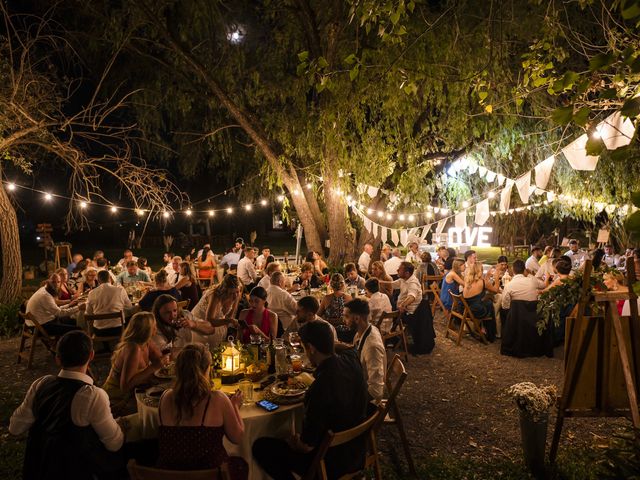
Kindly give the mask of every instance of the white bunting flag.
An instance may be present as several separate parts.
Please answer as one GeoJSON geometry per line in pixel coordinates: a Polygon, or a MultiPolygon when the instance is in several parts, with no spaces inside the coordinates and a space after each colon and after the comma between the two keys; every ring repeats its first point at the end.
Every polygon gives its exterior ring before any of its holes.
{"type": "Polygon", "coordinates": [[[431,228],[432,224],[430,224],[423,227],[421,236],[420,237],[420,241],[424,241],[431,228]]]}
{"type": "Polygon", "coordinates": [[[409,236],[408,235],[408,231],[405,229],[401,230],[400,231],[400,241],[401,243],[405,248],[408,244],[408,240],[409,236]]]}
{"type": "Polygon", "coordinates": [[[372,234],[374,238],[377,238],[378,236],[380,225],[374,222],[373,223],[372,234]]]}
{"type": "Polygon", "coordinates": [[[499,211],[503,212],[507,212],[509,209],[511,194],[511,192],[514,182],[512,179],[507,180],[505,188],[503,189],[501,193],[499,211]]]}
{"type": "Polygon", "coordinates": [[[495,172],[488,170],[486,174],[486,181],[490,183],[494,181],[495,180],[497,175],[496,172],[495,172]]]}
{"type": "Polygon", "coordinates": [[[479,167],[477,163],[474,161],[469,161],[469,163],[467,169],[468,173],[471,174],[475,174],[479,167]]]}
{"type": "Polygon", "coordinates": [[[555,194],[552,192],[548,192],[546,193],[547,201],[552,202],[555,198],[555,194]]]}
{"type": "Polygon", "coordinates": [[[398,230],[395,229],[391,229],[391,242],[396,246],[398,246],[399,242],[398,230]]]}
{"type": "Polygon", "coordinates": [[[480,178],[484,178],[487,173],[487,168],[483,166],[478,166],[478,174],[480,178]]]}
{"type": "Polygon", "coordinates": [[[463,229],[467,227],[467,223],[466,220],[467,214],[466,210],[462,210],[464,211],[461,211],[455,215],[455,227],[458,228],[463,228],[463,229]]]}
{"type": "Polygon", "coordinates": [[[546,189],[555,160],[555,156],[552,155],[546,159],[535,166],[535,183],[538,188],[542,189],[546,189]]]}
{"type": "Polygon", "coordinates": [[[500,186],[505,182],[506,177],[500,174],[497,174],[496,179],[497,185],[500,186]]]}
{"type": "Polygon", "coordinates": [[[373,231],[372,230],[372,221],[368,218],[366,216],[362,216],[365,229],[369,232],[373,231]]]}
{"type": "Polygon", "coordinates": [[[377,195],[379,190],[377,187],[369,186],[367,191],[369,196],[372,198],[373,198],[377,195]]]}
{"type": "Polygon", "coordinates": [[[619,111],[618,111],[607,118],[597,126],[597,131],[600,135],[608,150],[613,150],[627,145],[630,143],[635,131],[634,123],[629,118],[623,117],[619,111]]]}
{"type": "Polygon", "coordinates": [[[595,170],[599,157],[597,156],[589,156],[586,152],[586,145],[588,138],[586,134],[583,134],[564,148],[562,150],[570,165],[575,170],[580,170],[591,171],[595,170]]]}
{"type": "Polygon", "coordinates": [[[388,233],[389,229],[386,227],[382,226],[381,229],[381,241],[383,244],[387,243],[388,239],[388,233]]]}
{"type": "Polygon", "coordinates": [[[448,219],[446,218],[444,218],[439,221],[436,226],[436,235],[440,235],[443,231],[446,225],[448,219]]]}
{"type": "Polygon", "coordinates": [[[490,215],[489,206],[489,198],[483,200],[476,205],[475,220],[475,224],[481,226],[485,224],[488,219],[490,215]]]}
{"type": "Polygon", "coordinates": [[[522,176],[517,178],[515,182],[520,198],[523,203],[529,203],[530,189],[531,171],[529,171],[522,176]]]}
{"type": "Polygon", "coordinates": [[[363,194],[367,191],[368,188],[366,184],[360,183],[357,186],[357,192],[362,195],[363,194]]]}

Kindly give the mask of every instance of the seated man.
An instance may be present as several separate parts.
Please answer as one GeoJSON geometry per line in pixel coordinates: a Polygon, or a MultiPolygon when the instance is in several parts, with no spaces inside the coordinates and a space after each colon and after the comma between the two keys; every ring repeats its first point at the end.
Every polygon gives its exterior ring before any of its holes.
{"type": "Polygon", "coordinates": [[[124,441],[123,432],[112,416],[106,392],[93,384],[92,378],[87,375],[88,365],[94,355],[91,339],[83,331],[73,331],[64,335],[57,344],[56,361],[62,368],[57,376],[47,375],[36,380],[29,389],[23,402],[15,411],[10,419],[9,432],[16,436],[29,431],[24,461],[23,478],[27,480],[36,479],[85,479],[115,477],[115,473],[124,470],[124,461],[118,452],[124,441]]]}
{"type": "MultiPolygon", "coordinates": [[[[334,350],[334,340],[329,325],[325,322],[311,321],[303,325],[299,331],[302,344],[312,364],[316,367],[315,380],[309,388],[304,399],[304,415],[301,435],[292,436],[288,441],[274,438],[258,438],[252,448],[254,458],[273,479],[283,480],[295,479],[292,473],[303,474],[308,470],[315,455],[315,450],[321,443],[328,430],[338,432],[353,428],[365,420],[367,405],[367,385],[355,350],[348,350],[337,356],[334,350]]],[[[338,478],[344,474],[358,470],[363,466],[366,449],[365,439],[361,437],[350,442],[330,449],[325,456],[328,478],[338,478]]]]}
{"type": "Polygon", "coordinates": [[[254,264],[254,260],[256,252],[252,247],[247,247],[245,250],[245,256],[241,259],[239,261],[237,265],[237,276],[245,287],[247,291],[251,291],[257,284],[257,275],[254,264]]]}
{"type": "Polygon", "coordinates": [[[129,284],[139,282],[143,282],[150,283],[150,278],[147,272],[138,268],[137,260],[131,260],[126,263],[126,270],[120,273],[117,277],[117,283],[120,285],[126,286],[129,284]]]}
{"type": "Polygon", "coordinates": [[[126,267],[128,263],[132,261],[137,262],[138,258],[134,256],[132,251],[129,249],[124,250],[124,254],[123,258],[118,261],[118,265],[122,268],[126,267]]]}
{"type": "MultiPolygon", "coordinates": [[[[87,299],[86,310],[86,315],[98,314],[113,313],[124,311],[125,315],[133,313],[134,308],[124,288],[119,285],[111,285],[108,271],[99,271],[97,276],[98,286],[89,292],[87,299]]],[[[114,336],[122,333],[122,327],[118,319],[98,321],[93,325],[96,331],[96,335],[103,336],[114,336]]]]}
{"type": "Polygon", "coordinates": [[[283,336],[290,332],[297,332],[303,324],[313,321],[325,322],[330,325],[334,336],[334,342],[338,342],[336,328],[328,322],[317,315],[320,305],[316,297],[310,296],[306,296],[297,301],[296,315],[283,336]]]}
{"type": "Polygon", "coordinates": [[[315,273],[314,264],[310,262],[306,262],[302,264],[299,277],[293,282],[294,287],[299,290],[302,289],[316,288],[320,288],[324,283],[321,277],[315,273]]]}
{"type": "Polygon", "coordinates": [[[267,290],[267,302],[269,310],[275,313],[280,321],[284,330],[287,331],[296,313],[297,307],[296,301],[291,294],[284,289],[286,280],[282,272],[276,271],[271,276],[271,283],[267,290]]]}
{"type": "Polygon", "coordinates": [[[377,404],[383,399],[385,383],[386,365],[386,353],[380,331],[369,323],[369,306],[366,300],[356,298],[345,304],[344,315],[346,323],[349,327],[356,330],[353,344],[358,354],[363,371],[368,387],[368,392],[373,402],[377,404]]]}
{"type": "Polygon", "coordinates": [[[117,283],[117,277],[109,270],[108,265],[108,261],[106,258],[102,257],[96,260],[96,264],[95,268],[98,272],[104,270],[109,272],[109,275],[113,284],[117,283]]]}
{"type": "Polygon", "coordinates": [[[531,250],[531,256],[527,260],[525,264],[525,268],[532,274],[536,274],[540,270],[541,266],[539,262],[543,254],[542,249],[538,246],[534,246],[531,250]]]}
{"type": "MultiPolygon", "coordinates": [[[[391,312],[392,308],[389,297],[380,291],[380,286],[378,278],[370,278],[365,284],[365,293],[368,298],[370,314],[370,321],[375,323],[377,321],[381,314],[391,312]]],[[[390,326],[386,330],[390,330],[390,326]]]]}
{"type": "MultiPolygon", "coordinates": [[[[77,306],[77,300],[72,301],[63,307],[58,306],[56,302],[60,287],[61,280],[59,275],[53,274],[47,281],[44,286],[37,290],[29,299],[26,306],[26,313],[30,313],[49,335],[61,335],[69,331],[79,329],[75,320],[71,316],[85,309],[85,304],[77,306]]],[[[33,322],[26,320],[27,326],[33,326],[33,322]]]]}
{"type": "Polygon", "coordinates": [[[345,283],[348,289],[353,286],[359,290],[365,289],[365,282],[364,278],[359,275],[355,263],[347,263],[345,266],[345,283]]]}
{"type": "Polygon", "coordinates": [[[175,287],[179,282],[183,278],[181,274],[180,264],[183,263],[182,257],[178,256],[175,256],[171,258],[170,269],[168,267],[164,268],[168,271],[168,284],[175,287]]]}
{"type": "Polygon", "coordinates": [[[384,262],[384,266],[385,272],[392,277],[398,278],[398,269],[402,261],[400,251],[397,247],[392,250],[392,256],[384,262]]]}
{"type": "Polygon", "coordinates": [[[525,275],[526,268],[525,263],[520,259],[516,259],[512,265],[514,275],[510,282],[503,288],[501,304],[503,310],[509,310],[511,301],[515,300],[534,301],[538,300],[538,290],[544,288],[544,283],[533,275],[525,275]]]}
{"type": "Polygon", "coordinates": [[[237,266],[241,256],[242,251],[240,250],[236,251],[236,249],[231,249],[221,258],[220,265],[226,269],[229,269],[233,265],[237,266]]]}
{"type": "Polygon", "coordinates": [[[277,271],[281,271],[280,263],[275,262],[271,262],[265,268],[263,277],[258,283],[258,285],[266,290],[271,284],[270,276],[277,271]]]}
{"type": "Polygon", "coordinates": [[[266,266],[267,262],[267,258],[271,255],[270,248],[268,247],[263,247],[262,250],[262,254],[256,258],[256,269],[261,270],[266,266]]]}

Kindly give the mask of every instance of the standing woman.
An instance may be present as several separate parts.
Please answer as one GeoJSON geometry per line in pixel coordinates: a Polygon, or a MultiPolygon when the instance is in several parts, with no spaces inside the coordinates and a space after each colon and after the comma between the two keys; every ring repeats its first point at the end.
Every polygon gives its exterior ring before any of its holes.
{"type": "Polygon", "coordinates": [[[276,314],[267,309],[267,293],[265,289],[259,286],[253,288],[250,293],[249,303],[251,308],[242,310],[239,315],[238,321],[242,331],[242,343],[246,344],[250,343],[250,334],[259,334],[268,341],[278,337],[278,319],[276,314]]]}
{"type": "Polygon", "coordinates": [[[215,469],[227,462],[230,476],[233,480],[247,479],[248,475],[248,466],[242,457],[229,457],[222,442],[225,435],[233,444],[239,444],[244,434],[244,425],[239,411],[243,398],[241,393],[237,392],[230,397],[219,391],[212,391],[209,378],[211,355],[201,344],[192,344],[185,347],[178,355],[176,361],[176,379],[174,387],[166,391],[161,397],[158,409],[159,422],[158,437],[158,467],[170,470],[194,470],[215,469]]]}
{"type": "Polygon", "coordinates": [[[391,299],[393,292],[393,287],[391,283],[393,280],[390,275],[387,274],[382,261],[376,261],[372,263],[371,268],[372,277],[379,279],[379,291],[387,295],[391,299]]]}
{"type": "Polygon", "coordinates": [[[331,278],[330,285],[333,290],[333,292],[324,296],[319,309],[317,315],[323,318],[333,325],[336,326],[344,323],[343,318],[343,311],[345,303],[349,302],[352,298],[349,294],[345,292],[346,288],[346,284],[343,276],[338,273],[334,273],[331,278]]]}
{"type": "Polygon", "coordinates": [[[180,272],[181,278],[175,286],[176,289],[180,292],[182,300],[189,300],[189,307],[195,306],[198,302],[200,298],[195,270],[192,264],[187,262],[182,262],[180,265],[180,272]]]}
{"type": "Polygon", "coordinates": [[[495,293],[499,292],[499,284],[495,285],[496,282],[486,281],[483,275],[483,268],[481,262],[477,262],[467,267],[464,278],[463,296],[467,302],[471,311],[476,318],[489,318],[482,322],[484,332],[487,338],[492,343],[496,337],[496,323],[494,306],[491,300],[485,299],[485,295],[487,291],[495,293]]]}
{"type": "Polygon", "coordinates": [[[162,355],[158,348],[151,339],[156,332],[156,324],[153,314],[146,312],[139,312],[132,316],[122,335],[121,340],[111,358],[111,369],[103,388],[109,396],[112,411],[115,417],[135,413],[137,409],[134,393],[135,387],[148,383],[152,378],[155,371],[161,368],[166,360],[162,355]]]}
{"type": "MultiPolygon", "coordinates": [[[[198,274],[199,278],[204,279],[211,280],[213,277],[217,266],[214,257],[214,255],[209,246],[205,246],[202,251],[201,255],[198,259],[198,274]]],[[[191,305],[195,307],[195,304],[191,305]]]]}
{"type": "Polygon", "coordinates": [[[199,315],[204,310],[205,312],[204,319],[210,323],[214,328],[214,333],[215,339],[214,343],[219,344],[226,339],[228,326],[238,328],[238,323],[234,318],[236,314],[241,296],[243,286],[236,275],[226,274],[221,283],[214,286],[208,289],[208,294],[203,297],[203,301],[198,304],[192,313],[196,318],[200,318],[199,315]],[[205,301],[205,297],[208,305],[200,305],[205,301]]]}

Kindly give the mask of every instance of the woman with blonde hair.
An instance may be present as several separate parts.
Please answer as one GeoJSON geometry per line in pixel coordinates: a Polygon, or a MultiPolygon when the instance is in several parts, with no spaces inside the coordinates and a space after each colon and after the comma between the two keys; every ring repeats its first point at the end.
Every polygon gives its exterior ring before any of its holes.
{"type": "Polygon", "coordinates": [[[371,268],[371,276],[379,280],[379,291],[385,294],[391,299],[393,292],[393,287],[391,283],[393,280],[390,275],[386,273],[383,262],[378,260],[372,263],[371,268]]]}
{"type": "Polygon", "coordinates": [[[168,359],[162,355],[157,346],[150,340],[156,332],[156,324],[153,314],[148,312],[139,312],[132,316],[122,335],[121,340],[112,356],[111,363],[111,369],[103,388],[109,396],[112,411],[115,417],[135,413],[137,409],[134,394],[135,387],[148,383],[153,376],[154,372],[163,367],[168,359]]]}
{"type": "Polygon", "coordinates": [[[75,295],[75,291],[71,288],[68,282],[69,278],[69,274],[65,268],[60,268],[54,271],[60,278],[60,283],[58,291],[58,295],[55,303],[59,306],[64,306],[69,304],[73,299],[75,295]]]}
{"type": "Polygon", "coordinates": [[[482,321],[484,334],[491,343],[496,339],[496,323],[495,312],[493,302],[485,297],[487,291],[495,293],[499,292],[499,285],[492,281],[485,281],[482,264],[477,262],[467,266],[464,277],[463,296],[467,302],[471,311],[476,318],[481,319],[490,319],[482,321]]]}
{"type": "Polygon", "coordinates": [[[212,355],[200,344],[193,344],[185,347],[179,354],[176,360],[176,378],[174,387],[166,391],[161,397],[158,409],[159,420],[158,441],[158,466],[163,469],[178,470],[192,470],[215,469],[227,462],[231,479],[247,479],[248,467],[245,461],[239,457],[229,457],[223,445],[225,435],[234,444],[239,444],[244,433],[244,425],[239,411],[243,398],[239,391],[230,397],[219,391],[211,391],[209,376],[212,355]]]}
{"type": "Polygon", "coordinates": [[[459,294],[460,288],[464,283],[463,274],[465,263],[463,259],[453,258],[451,261],[447,260],[447,266],[449,266],[448,273],[443,278],[441,287],[440,298],[444,306],[447,310],[451,310],[453,300],[449,292],[453,292],[455,294],[459,294]]]}
{"type": "Polygon", "coordinates": [[[192,263],[186,262],[182,262],[179,267],[181,278],[174,287],[180,292],[181,300],[189,300],[189,306],[192,307],[196,305],[200,298],[199,287],[195,269],[192,263]]]}
{"type": "Polygon", "coordinates": [[[334,292],[325,295],[320,305],[317,315],[323,318],[333,325],[336,326],[344,323],[343,318],[343,311],[345,303],[349,302],[352,298],[349,294],[345,292],[346,288],[346,284],[343,276],[339,273],[335,273],[331,276],[330,285],[334,292]]]}

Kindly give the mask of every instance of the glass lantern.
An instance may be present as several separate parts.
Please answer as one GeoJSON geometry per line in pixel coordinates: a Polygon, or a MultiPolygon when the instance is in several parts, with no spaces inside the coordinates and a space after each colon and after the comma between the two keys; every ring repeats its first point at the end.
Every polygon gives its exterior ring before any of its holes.
{"type": "Polygon", "coordinates": [[[221,356],[222,375],[227,376],[233,376],[237,375],[240,371],[240,352],[235,346],[233,342],[234,339],[231,335],[228,339],[229,345],[222,351],[221,356]]]}

